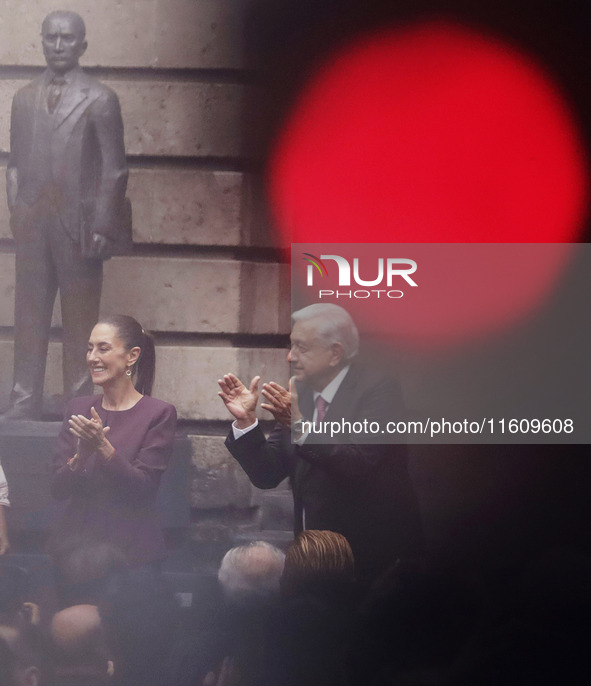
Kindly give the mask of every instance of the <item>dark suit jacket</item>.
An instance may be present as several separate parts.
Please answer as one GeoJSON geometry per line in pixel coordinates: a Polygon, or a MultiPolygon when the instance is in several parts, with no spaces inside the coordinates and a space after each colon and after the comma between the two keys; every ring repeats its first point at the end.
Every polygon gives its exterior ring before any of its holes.
{"type": "MultiPolygon", "coordinates": [[[[260,488],[273,488],[286,477],[290,477],[294,499],[296,535],[304,527],[302,514],[305,509],[305,528],[333,530],[346,536],[354,552],[359,575],[366,578],[373,575],[400,557],[416,557],[422,550],[422,534],[417,502],[407,469],[406,446],[352,443],[353,436],[335,437],[332,444],[315,444],[308,440],[301,446],[292,445],[290,431],[277,423],[267,440],[259,426],[235,441],[231,432],[226,441],[227,447],[243,468],[254,485],[260,488]]],[[[391,378],[379,376],[358,365],[352,365],[327,411],[325,421],[378,421],[384,426],[385,422],[400,418],[403,408],[399,387],[391,378]]],[[[299,392],[300,408],[304,417],[312,419],[313,397],[311,390],[302,388],[299,392]]]]}
{"type": "Polygon", "coordinates": [[[42,198],[50,196],[56,204],[61,222],[68,235],[75,241],[79,242],[83,207],[90,212],[92,225],[89,230],[108,236],[117,231],[124,201],[128,174],[123,139],[123,126],[118,98],[112,90],[77,68],[67,75],[71,80],[63,92],[55,113],[48,116],[46,101],[50,75],[48,70],[18,91],[13,100],[11,122],[11,150],[7,174],[9,203],[24,205],[29,211],[42,198]]]}

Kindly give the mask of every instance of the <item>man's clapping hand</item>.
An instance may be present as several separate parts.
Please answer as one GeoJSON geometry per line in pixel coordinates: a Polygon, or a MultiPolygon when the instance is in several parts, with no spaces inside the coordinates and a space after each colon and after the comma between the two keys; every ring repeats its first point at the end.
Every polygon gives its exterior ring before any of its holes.
{"type": "Polygon", "coordinates": [[[219,379],[218,383],[221,389],[218,393],[228,410],[236,418],[236,426],[241,429],[251,426],[256,420],[256,407],[259,395],[258,390],[258,384],[261,376],[255,376],[252,380],[248,389],[235,375],[231,373],[224,375],[223,379],[219,379]]]}
{"type": "Polygon", "coordinates": [[[289,388],[286,389],[276,382],[272,382],[263,385],[262,393],[267,402],[261,404],[262,408],[271,412],[277,421],[290,429],[293,422],[303,419],[299,408],[297,392],[294,378],[292,377],[289,382],[289,388]]]}

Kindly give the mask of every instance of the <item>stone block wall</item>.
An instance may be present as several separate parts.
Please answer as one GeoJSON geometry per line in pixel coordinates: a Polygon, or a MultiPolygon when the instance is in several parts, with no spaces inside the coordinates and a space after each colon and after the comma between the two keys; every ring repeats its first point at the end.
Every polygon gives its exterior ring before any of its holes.
{"type": "MultiPolygon", "coordinates": [[[[223,447],[223,436],[229,427],[228,415],[217,395],[217,377],[231,370],[248,379],[257,374],[286,383],[288,373],[283,345],[289,330],[289,274],[254,208],[253,188],[258,186],[256,167],[256,125],[247,117],[260,94],[248,74],[248,56],[244,54],[242,30],[247,0],[71,0],[62,6],[80,13],[86,22],[88,49],[80,64],[116,91],[121,103],[130,173],[128,193],[133,205],[135,254],[106,262],[101,311],[130,313],[156,335],[158,364],[154,395],[175,404],[192,447],[190,498],[195,524],[201,537],[220,530],[215,522],[228,520],[228,512],[244,512],[245,522],[257,505],[259,496],[223,447]]],[[[10,105],[15,91],[44,69],[39,28],[45,15],[56,7],[54,0],[0,0],[0,178],[4,177],[9,148],[10,105]]],[[[0,191],[0,407],[7,401],[12,375],[14,307],[14,247],[9,228],[5,192],[0,191]]],[[[46,378],[46,394],[57,395],[61,392],[60,308],[56,302],[46,378]]],[[[30,495],[19,485],[13,492],[20,507],[30,495]]]]}

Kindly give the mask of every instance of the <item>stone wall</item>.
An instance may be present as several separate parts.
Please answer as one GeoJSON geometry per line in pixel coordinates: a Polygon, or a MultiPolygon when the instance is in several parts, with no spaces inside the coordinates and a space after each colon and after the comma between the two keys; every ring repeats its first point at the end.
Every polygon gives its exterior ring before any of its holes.
{"type": "MultiPolygon", "coordinates": [[[[209,531],[233,509],[250,513],[260,497],[222,446],[228,415],[217,395],[217,377],[230,370],[249,380],[256,373],[285,383],[288,372],[281,343],[289,328],[288,266],[282,263],[254,208],[253,191],[257,181],[251,161],[256,152],[256,125],[247,115],[260,94],[253,85],[243,47],[242,24],[248,0],[69,0],[63,7],[79,12],[86,21],[88,48],[80,63],[117,92],[121,102],[130,172],[128,193],[133,203],[135,255],[112,259],[105,266],[102,312],[129,312],[156,335],[158,364],[154,395],[175,404],[192,447],[191,505],[200,536],[208,535],[198,523],[201,518],[213,523],[209,531]]],[[[10,105],[14,92],[43,69],[40,28],[44,16],[56,7],[54,0],[0,0],[0,164],[5,167],[9,150],[10,105]]],[[[6,403],[11,384],[13,347],[14,247],[10,234],[4,191],[0,195],[0,406],[6,403]]],[[[56,303],[47,369],[46,394],[61,393],[60,308],[56,303]]],[[[13,491],[19,506],[26,506],[27,488],[13,491]]]]}

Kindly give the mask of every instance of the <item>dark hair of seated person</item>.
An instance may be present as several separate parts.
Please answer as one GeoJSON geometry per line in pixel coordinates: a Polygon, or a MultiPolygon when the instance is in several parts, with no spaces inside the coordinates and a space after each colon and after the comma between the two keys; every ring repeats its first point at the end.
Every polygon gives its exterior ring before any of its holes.
{"type": "Polygon", "coordinates": [[[106,591],[113,576],[124,572],[127,568],[124,555],[118,548],[106,542],[95,542],[87,539],[83,536],[72,536],[61,541],[54,551],[53,559],[55,567],[56,590],[60,607],[64,608],[72,605],[87,604],[96,604],[106,591]]]}
{"type": "Polygon", "coordinates": [[[346,538],[340,534],[331,531],[313,530],[304,530],[296,537],[287,550],[284,569],[280,584],[282,596],[286,598],[311,593],[335,595],[351,593],[355,579],[355,565],[352,550],[346,538]]]}

